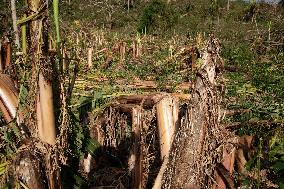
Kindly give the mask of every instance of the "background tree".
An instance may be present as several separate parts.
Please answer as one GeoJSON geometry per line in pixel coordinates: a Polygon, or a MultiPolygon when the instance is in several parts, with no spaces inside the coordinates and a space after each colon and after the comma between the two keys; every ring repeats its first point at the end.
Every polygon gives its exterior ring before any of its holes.
{"type": "Polygon", "coordinates": [[[20,47],[19,34],[19,32],[17,26],[17,22],[16,24],[17,20],[16,7],[16,5],[15,0],[11,0],[11,7],[12,15],[13,27],[15,39],[15,43],[18,48],[20,47]]]}

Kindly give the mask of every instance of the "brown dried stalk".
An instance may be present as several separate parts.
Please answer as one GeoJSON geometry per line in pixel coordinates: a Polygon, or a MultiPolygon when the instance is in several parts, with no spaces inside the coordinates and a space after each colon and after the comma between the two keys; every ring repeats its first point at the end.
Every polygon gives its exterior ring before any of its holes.
{"type": "Polygon", "coordinates": [[[93,66],[92,60],[93,52],[93,47],[89,47],[91,48],[88,48],[87,57],[87,61],[88,69],[91,69],[93,66]]]}

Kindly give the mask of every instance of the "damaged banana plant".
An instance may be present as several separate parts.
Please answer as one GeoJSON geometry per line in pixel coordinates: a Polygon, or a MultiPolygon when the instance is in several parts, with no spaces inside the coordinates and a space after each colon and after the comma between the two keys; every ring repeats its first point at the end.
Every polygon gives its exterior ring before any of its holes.
{"type": "MultiPolygon", "coordinates": [[[[201,52],[202,57],[198,60],[199,68],[196,72],[196,78],[192,90],[191,96],[185,105],[181,106],[180,102],[181,98],[175,98],[173,94],[161,93],[154,93],[146,95],[137,95],[121,96],[113,100],[92,117],[90,117],[90,137],[99,143],[100,149],[112,149],[111,156],[116,157],[116,161],[121,161],[123,165],[128,165],[128,169],[131,174],[131,183],[126,182],[130,177],[114,181],[113,177],[109,178],[110,182],[100,182],[102,179],[95,179],[95,186],[107,186],[112,187],[114,183],[121,183],[124,187],[135,188],[139,189],[153,187],[153,189],[168,188],[235,188],[234,183],[231,177],[233,171],[235,154],[237,156],[239,152],[235,147],[237,146],[238,138],[229,131],[220,122],[225,113],[221,108],[223,92],[221,87],[223,62],[220,56],[220,45],[217,39],[212,35],[205,45],[201,52]],[[132,144],[126,154],[120,152],[126,149],[119,149],[124,145],[120,143],[125,140],[132,144]],[[132,137],[128,138],[126,134],[120,134],[130,130],[132,137]],[[150,132],[151,140],[147,140],[150,132]],[[150,111],[149,115],[146,113],[150,111]]],[[[108,166],[108,163],[101,163],[99,159],[93,158],[89,153],[82,163],[83,170],[89,178],[92,173],[100,172],[101,168],[93,165],[108,166]]],[[[115,172],[122,173],[125,168],[115,172]]],[[[110,177],[105,174],[106,178],[110,177]]]]}
{"type": "Polygon", "coordinates": [[[75,64],[74,75],[68,71],[68,76],[61,68],[62,61],[60,53],[60,43],[58,13],[58,0],[53,1],[57,34],[57,57],[49,49],[49,28],[48,8],[50,1],[46,0],[24,0],[26,10],[22,16],[23,19],[17,22],[22,29],[22,52],[13,64],[13,69],[15,68],[16,77],[11,76],[4,74],[0,74],[0,111],[10,129],[16,125],[21,132],[17,140],[12,162],[9,166],[9,173],[5,182],[15,188],[20,185],[32,189],[51,188],[62,188],[60,170],[60,166],[66,163],[65,151],[68,144],[69,115],[68,108],[77,71],[79,65],[75,64]],[[16,81],[12,79],[19,79],[16,81]]]}
{"type": "Polygon", "coordinates": [[[48,1],[38,0],[27,0],[28,13],[26,18],[18,22],[20,25],[27,25],[29,30],[28,33],[27,49],[25,50],[27,54],[26,66],[31,68],[30,80],[26,81],[28,84],[28,96],[27,98],[29,102],[25,109],[30,112],[30,113],[25,122],[28,128],[30,137],[27,143],[20,148],[24,149],[18,153],[14,164],[14,179],[22,181],[28,188],[44,188],[47,182],[49,188],[60,188],[60,178],[58,174],[57,159],[54,148],[56,141],[55,116],[54,112],[53,89],[53,63],[48,53],[48,31],[49,27],[48,22],[48,1]]]}
{"type": "MultiPolygon", "coordinates": [[[[64,155],[59,149],[63,150],[63,143],[66,144],[66,135],[62,134],[62,124],[65,130],[69,122],[68,118],[66,92],[63,80],[59,75],[56,57],[49,53],[48,41],[49,37],[49,28],[48,9],[49,1],[45,0],[26,0],[27,10],[22,20],[18,21],[18,25],[22,26],[23,30],[22,42],[24,44],[22,50],[24,55],[22,59],[24,66],[17,70],[19,72],[24,71],[18,76],[21,90],[24,88],[27,92],[25,104],[20,104],[21,93],[13,85],[13,81],[8,80],[4,74],[0,75],[2,79],[0,84],[1,98],[5,100],[0,103],[1,109],[4,113],[4,118],[8,122],[16,118],[18,125],[22,128],[23,124],[25,129],[22,129],[24,137],[13,161],[10,171],[11,184],[15,186],[21,183],[25,186],[31,189],[36,188],[62,188],[59,169],[60,165],[60,160],[64,161],[64,155]],[[56,131],[59,131],[59,139],[57,142],[57,135],[56,131]],[[53,103],[56,97],[59,103],[53,103]],[[55,113],[56,108],[59,110],[55,113]]],[[[16,69],[20,66],[16,64],[16,69]]],[[[54,6],[58,6],[58,2],[54,6]]]]}
{"type": "Polygon", "coordinates": [[[198,71],[197,70],[196,79],[192,91],[192,96],[190,100],[185,114],[180,124],[176,129],[174,136],[172,145],[168,157],[163,161],[166,161],[166,167],[161,180],[156,180],[162,188],[190,188],[194,189],[203,188],[212,188],[215,184],[220,185],[220,183],[216,183],[215,178],[216,176],[214,171],[219,163],[222,163],[222,156],[224,149],[233,149],[233,145],[229,144],[234,142],[234,136],[220,125],[222,114],[220,106],[222,98],[222,91],[218,90],[217,83],[222,78],[219,78],[223,66],[223,62],[219,55],[220,51],[220,45],[217,39],[211,36],[202,52],[201,64],[198,71]]]}

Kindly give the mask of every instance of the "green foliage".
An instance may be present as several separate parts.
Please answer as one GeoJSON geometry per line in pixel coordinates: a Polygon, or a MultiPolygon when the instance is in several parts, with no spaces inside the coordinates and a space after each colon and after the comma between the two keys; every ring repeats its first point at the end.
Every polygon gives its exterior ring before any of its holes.
{"type": "Polygon", "coordinates": [[[28,112],[25,111],[25,107],[24,106],[28,99],[27,96],[28,98],[28,91],[26,87],[22,84],[20,87],[19,95],[18,100],[18,105],[19,111],[24,112],[26,117],[28,116],[28,112]]]}
{"type": "Polygon", "coordinates": [[[13,127],[7,127],[7,125],[0,125],[0,143],[1,141],[0,148],[0,188],[10,188],[7,176],[12,160],[16,154],[17,150],[21,144],[21,138],[22,140],[21,134],[18,129],[14,119],[14,121],[8,125],[13,127]]]}
{"type": "Polygon", "coordinates": [[[269,156],[271,164],[271,168],[275,171],[280,188],[282,189],[284,185],[284,144],[284,137],[283,128],[280,128],[276,130],[275,135],[271,138],[270,143],[270,151],[269,156]]]}
{"type": "Polygon", "coordinates": [[[150,2],[148,6],[146,6],[144,10],[138,26],[138,31],[142,33],[149,33],[162,32],[167,30],[171,28],[177,20],[178,16],[177,15],[172,8],[172,7],[167,5],[164,1],[159,0],[155,0],[150,2]]]}
{"type": "Polygon", "coordinates": [[[257,11],[258,7],[258,4],[255,2],[251,3],[250,3],[248,7],[245,8],[247,9],[244,9],[243,13],[244,17],[243,15],[243,20],[247,22],[249,21],[253,21],[251,20],[256,16],[258,9],[257,11]]]}

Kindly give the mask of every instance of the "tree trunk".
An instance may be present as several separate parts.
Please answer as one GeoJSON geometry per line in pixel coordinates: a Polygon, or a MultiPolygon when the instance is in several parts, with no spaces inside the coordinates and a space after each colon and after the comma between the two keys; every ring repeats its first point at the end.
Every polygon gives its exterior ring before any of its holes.
{"type": "MultiPolygon", "coordinates": [[[[37,120],[38,130],[39,136],[38,136],[43,143],[47,143],[47,149],[50,153],[44,154],[44,161],[47,180],[49,189],[57,189],[61,188],[59,168],[54,168],[54,164],[58,164],[58,158],[57,156],[50,147],[54,146],[56,142],[56,137],[55,118],[53,96],[53,64],[51,60],[48,56],[48,20],[44,13],[43,17],[36,20],[33,20],[30,24],[30,38],[29,53],[32,53],[32,57],[31,57],[33,69],[33,74],[39,73],[38,78],[38,83],[39,88],[38,90],[38,96],[33,97],[40,101],[35,103],[37,114],[35,115],[40,116],[37,120]],[[36,70],[37,67],[41,70],[36,70]]],[[[31,12],[38,12],[40,8],[44,9],[41,11],[48,11],[47,8],[46,1],[40,0],[27,0],[28,6],[31,12]]],[[[36,75],[33,76],[36,78],[36,75]]]]}
{"type": "MultiPolygon", "coordinates": [[[[36,145],[32,142],[25,146],[31,154],[24,157],[21,152],[17,153],[16,160],[20,162],[18,166],[16,161],[15,163],[14,178],[21,181],[30,188],[42,188],[57,189],[61,188],[59,171],[58,167],[53,165],[58,165],[58,158],[53,149],[56,142],[55,123],[55,119],[53,101],[52,81],[53,71],[52,63],[48,55],[48,26],[46,14],[42,14],[38,18],[28,22],[29,26],[29,40],[27,46],[30,63],[32,66],[32,76],[29,82],[30,90],[36,90],[34,91],[30,91],[28,100],[30,100],[31,107],[27,105],[29,111],[36,111],[36,120],[29,120],[29,122],[25,124],[29,126],[37,122],[37,128],[30,127],[31,137],[39,137],[42,142],[36,145]],[[34,151],[40,152],[41,157],[37,157],[35,163],[34,151]],[[44,171],[40,168],[39,164],[43,165],[44,171]],[[40,176],[39,172],[45,175],[44,178],[40,176]]],[[[31,14],[37,12],[44,12],[48,11],[46,1],[42,0],[27,0],[27,4],[31,14]]],[[[28,141],[33,141],[33,139],[29,139],[28,141]]]]}
{"type": "Polygon", "coordinates": [[[19,36],[18,30],[16,22],[17,22],[16,7],[15,0],[11,0],[11,7],[12,15],[13,27],[15,38],[15,43],[18,49],[20,47],[19,36]]]}
{"type": "Polygon", "coordinates": [[[92,69],[93,65],[92,59],[93,55],[93,47],[89,47],[91,48],[88,48],[87,57],[87,61],[88,69],[92,69]]]}
{"type": "Polygon", "coordinates": [[[142,121],[141,119],[142,115],[142,111],[141,107],[137,106],[132,108],[132,131],[134,134],[134,141],[132,149],[131,157],[133,169],[132,167],[132,178],[134,179],[133,184],[133,188],[138,189],[142,189],[143,169],[143,163],[142,148],[140,144],[141,139],[142,121]]]}
{"type": "Polygon", "coordinates": [[[161,167],[154,184],[153,189],[160,189],[162,184],[163,175],[166,169],[167,163],[168,165],[169,156],[169,152],[171,147],[175,129],[178,125],[179,105],[178,99],[173,97],[167,96],[158,102],[156,107],[157,109],[157,118],[159,130],[160,147],[161,153],[162,166],[161,167]]]}
{"type": "MultiPolygon", "coordinates": [[[[54,145],[56,141],[55,126],[55,118],[53,104],[52,78],[52,72],[53,68],[51,63],[47,56],[48,54],[48,40],[45,39],[48,38],[46,31],[47,31],[47,18],[33,20],[30,25],[30,39],[31,39],[30,43],[29,52],[33,54],[31,59],[32,59],[33,68],[38,67],[44,68],[44,70],[40,70],[39,77],[39,98],[40,110],[38,107],[37,110],[45,113],[36,113],[39,117],[41,114],[41,119],[37,119],[42,121],[38,123],[38,128],[41,135],[39,136],[42,141],[51,145],[54,145]],[[44,41],[41,46],[40,41],[44,41]]],[[[44,5],[45,1],[37,0],[27,0],[29,9],[33,12],[38,12],[40,8],[46,6],[44,5]]],[[[36,73],[35,69],[33,74],[37,74],[36,73]]]]}
{"type": "Polygon", "coordinates": [[[157,110],[157,118],[159,134],[160,144],[161,154],[161,158],[162,162],[163,160],[169,153],[172,142],[172,138],[174,133],[175,127],[177,123],[178,117],[179,106],[178,101],[174,98],[170,96],[165,96],[158,102],[156,106],[157,110]]]}
{"type": "MultiPolygon", "coordinates": [[[[18,153],[16,158],[14,162],[14,168],[13,172],[14,176],[13,176],[16,180],[15,179],[14,184],[19,182],[20,181],[26,186],[30,189],[45,189],[44,182],[44,180],[41,174],[42,167],[39,158],[35,156],[28,148],[23,151],[21,151],[18,153]]],[[[12,187],[15,188],[17,187],[12,187]]]]}
{"type": "Polygon", "coordinates": [[[227,11],[229,11],[230,7],[230,0],[228,0],[227,3],[227,11]]]}
{"type": "Polygon", "coordinates": [[[37,110],[41,112],[37,114],[42,117],[40,122],[38,122],[39,136],[42,141],[52,145],[54,145],[56,141],[55,121],[54,112],[53,99],[52,86],[51,82],[47,81],[44,77],[42,73],[40,73],[39,76],[39,88],[40,86],[39,95],[39,103],[40,109],[37,110]]]}
{"type": "Polygon", "coordinates": [[[222,147],[228,137],[227,131],[220,127],[219,120],[220,109],[219,105],[218,92],[216,88],[216,72],[220,67],[219,50],[220,46],[217,40],[211,37],[204,52],[202,54],[202,58],[203,64],[198,72],[189,106],[186,113],[184,121],[182,121],[180,126],[175,133],[173,144],[170,152],[169,161],[165,172],[163,176],[162,188],[185,188],[190,189],[207,188],[211,188],[214,182],[214,170],[217,163],[220,163],[222,156],[222,147]]]}

